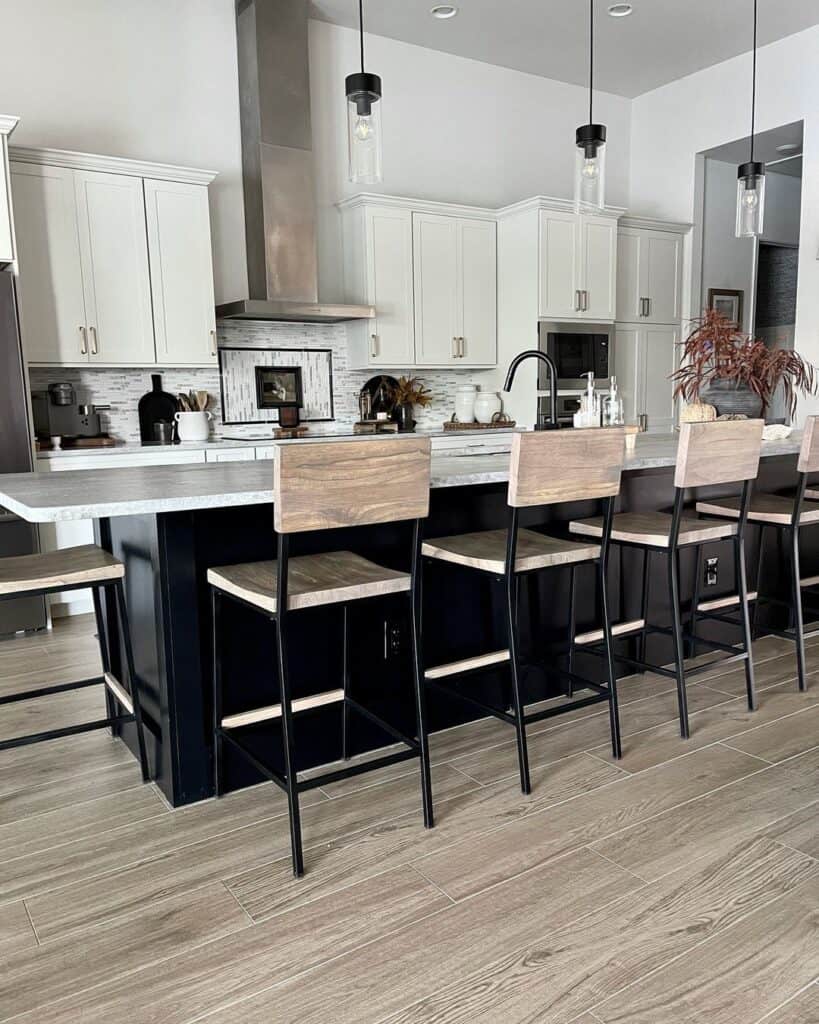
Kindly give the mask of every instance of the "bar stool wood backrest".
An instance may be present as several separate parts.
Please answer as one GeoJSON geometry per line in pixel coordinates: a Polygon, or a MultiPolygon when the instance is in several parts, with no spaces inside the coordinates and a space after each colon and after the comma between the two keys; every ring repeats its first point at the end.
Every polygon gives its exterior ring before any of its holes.
{"type": "Polygon", "coordinates": [[[750,420],[720,421],[681,424],[674,483],[680,489],[755,480],[758,473],[764,420],[750,420]]]}
{"type": "Polygon", "coordinates": [[[517,508],[615,496],[619,491],[624,455],[624,430],[617,428],[597,428],[599,429],[548,431],[515,434],[512,443],[508,504],[517,508]]]}
{"type": "Polygon", "coordinates": [[[279,534],[376,524],[426,518],[429,510],[430,464],[431,443],[429,439],[415,437],[390,439],[299,443],[279,447],[274,465],[274,528],[279,534]]]}
{"type": "Polygon", "coordinates": [[[819,416],[814,415],[807,418],[805,424],[797,467],[798,472],[802,474],[808,474],[819,471],[819,416]]]}

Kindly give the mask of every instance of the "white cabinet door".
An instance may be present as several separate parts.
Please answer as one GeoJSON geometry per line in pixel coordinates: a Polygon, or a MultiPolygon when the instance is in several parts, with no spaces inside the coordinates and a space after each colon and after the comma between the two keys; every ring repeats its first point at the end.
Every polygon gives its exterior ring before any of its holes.
{"type": "Polygon", "coordinates": [[[15,261],[15,254],[14,233],[12,215],[10,171],[8,157],[8,130],[2,129],[0,133],[0,267],[15,261]]]}
{"type": "Polygon", "coordinates": [[[645,283],[642,294],[647,298],[644,317],[649,323],[672,324],[681,320],[682,261],[682,237],[671,232],[645,231],[642,243],[642,275],[645,283]]]}
{"type": "Polygon", "coordinates": [[[645,394],[643,411],[647,416],[647,428],[650,433],[671,433],[674,427],[674,415],[673,384],[669,378],[676,368],[677,358],[676,345],[679,339],[679,330],[674,327],[651,327],[642,329],[642,354],[645,394]]]}
{"type": "Polygon", "coordinates": [[[582,215],[579,220],[581,258],[579,287],[583,293],[583,303],[582,318],[598,322],[613,321],[615,317],[617,260],[617,222],[610,218],[582,215]]]}
{"type": "Polygon", "coordinates": [[[497,364],[497,254],[496,223],[489,221],[459,219],[457,223],[458,235],[459,273],[461,320],[458,332],[460,338],[458,366],[493,365],[497,364]]]}
{"type": "Polygon", "coordinates": [[[415,311],[415,361],[422,365],[452,365],[460,362],[459,340],[461,321],[461,293],[459,267],[459,222],[453,217],[424,214],[413,214],[414,307],[415,311]]]}
{"type": "Polygon", "coordinates": [[[154,364],[155,354],[142,179],[125,175],[82,171],[74,171],[85,304],[88,325],[90,362],[137,365],[154,364]]]}
{"type": "Polygon", "coordinates": [[[212,364],[217,363],[217,349],[208,190],[205,186],[149,179],[144,179],[144,187],[151,288],[157,363],[174,366],[212,364]]]}
{"type": "Polygon", "coordinates": [[[58,365],[88,362],[89,347],[87,334],[73,170],[65,168],[12,162],[11,175],[15,212],[19,275],[19,295],[24,349],[29,362],[58,365]]]}
{"type": "Polygon", "coordinates": [[[645,294],[643,290],[645,284],[641,274],[642,267],[643,233],[636,229],[622,228],[618,230],[617,247],[617,290],[616,313],[618,320],[633,323],[639,322],[644,315],[645,306],[642,300],[645,294]]]}
{"type": "Polygon", "coordinates": [[[644,412],[645,392],[645,385],[641,354],[641,342],[642,328],[628,325],[618,325],[615,331],[614,371],[624,406],[624,417],[627,424],[637,424],[639,415],[644,412]]]}
{"type": "Polygon", "coordinates": [[[365,212],[365,247],[367,267],[367,289],[369,303],[376,307],[376,318],[365,325],[370,331],[368,350],[368,365],[381,366],[410,366],[415,358],[413,303],[413,259],[412,216],[410,211],[369,206],[365,212]]]}
{"type": "Polygon", "coordinates": [[[580,275],[580,233],[578,217],[570,212],[541,210],[539,228],[540,269],[539,276],[539,312],[541,317],[558,320],[567,319],[576,319],[580,317],[579,283],[580,275]]]}

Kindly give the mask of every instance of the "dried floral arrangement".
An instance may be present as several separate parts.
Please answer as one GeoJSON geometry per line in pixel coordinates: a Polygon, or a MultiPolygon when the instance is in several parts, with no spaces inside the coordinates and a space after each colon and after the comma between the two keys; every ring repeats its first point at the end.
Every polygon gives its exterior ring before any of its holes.
{"type": "Polygon", "coordinates": [[[392,391],[392,397],[396,405],[406,405],[426,407],[431,404],[432,394],[425,386],[424,379],[417,377],[407,377],[401,376],[392,391]]]}
{"type": "Polygon", "coordinates": [[[733,381],[737,387],[746,387],[761,400],[763,417],[780,383],[783,388],[785,401],[791,417],[795,415],[798,395],[817,394],[816,369],[793,350],[768,348],[762,341],[742,332],[738,325],[716,310],[708,310],[682,344],[681,366],[670,377],[675,382],[674,397],[681,397],[689,402],[697,402],[712,381],[721,380],[733,381]]]}

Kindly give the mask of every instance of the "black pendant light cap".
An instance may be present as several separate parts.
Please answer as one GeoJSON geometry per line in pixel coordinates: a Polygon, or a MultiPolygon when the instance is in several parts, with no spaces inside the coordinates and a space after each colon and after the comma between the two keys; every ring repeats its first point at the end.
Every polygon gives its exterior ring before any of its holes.
{"type": "Polygon", "coordinates": [[[382,84],[380,76],[365,72],[357,72],[346,77],[345,83],[347,99],[356,100],[361,96],[367,96],[373,103],[382,97],[382,84]]]}
{"type": "Polygon", "coordinates": [[[754,179],[765,175],[765,163],[756,161],[749,161],[738,165],[737,179],[754,179]]]}
{"type": "Polygon", "coordinates": [[[606,126],[601,124],[593,124],[591,123],[579,126],[576,130],[576,147],[583,148],[587,157],[592,158],[596,156],[598,148],[606,142],[606,126]]]}

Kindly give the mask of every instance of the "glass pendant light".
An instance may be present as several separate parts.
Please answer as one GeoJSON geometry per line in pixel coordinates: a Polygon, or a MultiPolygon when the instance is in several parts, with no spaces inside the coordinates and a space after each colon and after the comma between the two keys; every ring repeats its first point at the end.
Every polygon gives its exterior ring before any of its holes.
{"type": "Polygon", "coordinates": [[[765,188],[765,164],[754,160],[756,80],[757,46],[757,12],[758,0],[754,0],[751,119],[750,156],[748,161],[738,165],[736,226],[736,237],[755,237],[761,235],[763,227],[765,188]]]}
{"type": "Polygon", "coordinates": [[[589,0],[589,29],[590,33],[589,56],[589,123],[578,127],[576,131],[576,149],[574,183],[574,200],[576,212],[603,209],[605,205],[605,170],[606,126],[593,123],[593,97],[594,19],[593,0],[589,0]]]}
{"type": "Polygon", "coordinates": [[[346,87],[348,129],[349,179],[352,183],[366,184],[379,183],[382,178],[381,135],[381,120],[380,116],[382,88],[380,76],[364,72],[363,0],[359,0],[360,53],[361,71],[346,77],[346,87]]]}

